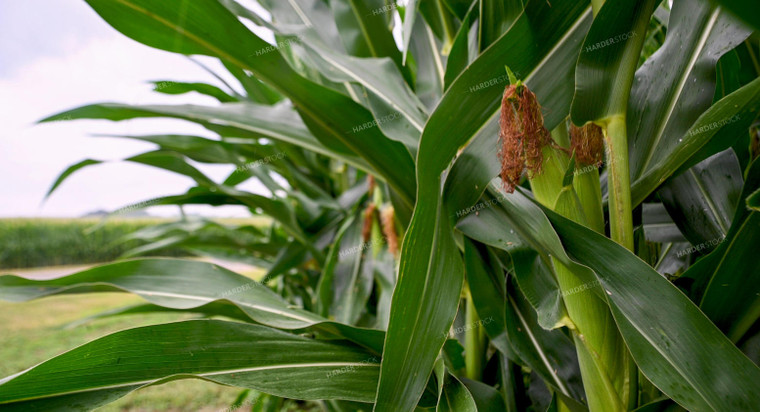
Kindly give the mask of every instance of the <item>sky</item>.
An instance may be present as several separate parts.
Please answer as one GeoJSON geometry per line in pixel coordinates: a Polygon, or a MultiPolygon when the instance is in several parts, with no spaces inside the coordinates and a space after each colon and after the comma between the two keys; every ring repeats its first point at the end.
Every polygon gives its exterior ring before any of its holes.
{"type": "MultiPolygon", "coordinates": [[[[155,168],[118,161],[131,156],[155,149],[154,145],[125,139],[93,136],[98,134],[135,135],[170,133],[215,137],[204,128],[189,122],[166,119],[141,119],[118,122],[87,120],[34,124],[40,119],[71,108],[98,102],[115,102],[137,104],[168,103],[216,104],[215,100],[195,93],[176,96],[163,95],[152,91],[151,80],[198,81],[219,85],[218,80],[183,56],[151,48],[133,41],[110,27],[82,0],[25,0],[0,2],[0,142],[0,217],[75,217],[98,210],[111,211],[123,206],[161,196],[183,193],[194,184],[190,179],[155,168]],[[105,164],[84,168],[70,177],[44,202],[45,194],[59,174],[67,167],[86,158],[110,161],[105,164]]],[[[248,216],[248,212],[240,206],[187,206],[185,212],[222,217],[248,216]]],[[[234,168],[230,165],[195,165],[215,181],[222,181],[234,168]]],[[[148,209],[152,215],[169,216],[178,213],[176,206],[159,206],[148,209]]],[[[251,182],[239,187],[255,192],[264,190],[251,182]]],[[[271,36],[258,32],[262,37],[271,42],[271,36]]],[[[216,63],[207,58],[203,62],[212,66],[216,63]]]]}

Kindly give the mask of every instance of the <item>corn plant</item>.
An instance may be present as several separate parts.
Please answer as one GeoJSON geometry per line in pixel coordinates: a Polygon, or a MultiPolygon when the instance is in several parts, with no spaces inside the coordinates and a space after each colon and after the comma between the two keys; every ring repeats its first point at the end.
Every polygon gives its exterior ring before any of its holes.
{"type": "MultiPolygon", "coordinates": [[[[760,173],[757,119],[760,107],[759,19],[751,2],[691,0],[660,1],[490,0],[411,0],[403,5],[381,0],[258,0],[267,15],[258,14],[233,0],[85,0],[110,26],[140,43],[179,54],[217,59],[235,81],[215,84],[156,81],[157,93],[202,93],[219,102],[211,105],[133,105],[102,103],[72,109],[43,120],[173,118],[201,124],[216,138],[180,135],[122,136],[156,144],[158,149],[125,160],[163,169],[192,178],[197,185],[187,192],[135,205],[239,204],[272,221],[266,227],[185,220],[142,230],[132,237],[150,241],[128,257],[173,246],[191,253],[251,261],[268,271],[261,283],[211,264],[188,260],[131,258],[52,280],[36,281],[10,275],[0,277],[0,299],[23,301],[64,293],[119,291],[140,295],[148,303],[101,316],[167,310],[199,313],[202,319],[125,330],[95,340],[0,381],[1,410],[89,410],[143,387],[189,377],[254,390],[276,399],[312,400],[327,411],[544,411],[760,411],[758,332],[760,278],[752,257],[760,236],[760,173]],[[205,176],[192,162],[234,165],[236,169],[222,183],[205,176]],[[252,180],[266,187],[270,195],[253,194],[238,186],[252,180]],[[250,31],[252,24],[273,32],[274,45],[250,31]]],[[[89,158],[65,170],[50,192],[75,171],[102,162],[89,158]]],[[[242,404],[261,409],[259,400],[242,404]]]]}

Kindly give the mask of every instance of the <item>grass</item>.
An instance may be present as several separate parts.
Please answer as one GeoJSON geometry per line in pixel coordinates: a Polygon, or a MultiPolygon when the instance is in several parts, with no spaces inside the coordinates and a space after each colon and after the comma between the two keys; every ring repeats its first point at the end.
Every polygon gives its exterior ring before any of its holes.
{"type": "MultiPolygon", "coordinates": [[[[192,319],[194,314],[172,313],[130,315],[97,319],[72,328],[68,324],[108,310],[143,302],[141,298],[123,293],[92,294],[55,296],[29,302],[17,303],[0,302],[0,378],[14,374],[92,340],[117,331],[135,327],[192,319]]],[[[19,219],[0,219],[0,268],[31,268],[43,266],[52,271],[70,272],[71,267],[47,268],[53,266],[93,263],[111,261],[136,244],[117,244],[117,239],[140,228],[169,221],[162,219],[111,219],[100,229],[88,234],[86,231],[102,221],[98,218],[74,219],[19,219]]],[[[180,380],[161,385],[143,388],[99,409],[104,412],[123,411],[226,411],[243,390],[198,380],[180,380]]],[[[315,410],[315,404],[303,404],[287,401],[281,410],[315,410]]],[[[252,219],[219,219],[221,224],[251,224],[252,219]]],[[[260,270],[240,273],[259,280],[265,273],[260,270]]],[[[181,255],[180,251],[160,251],[163,256],[181,255]]],[[[264,221],[255,220],[253,224],[267,224],[268,220],[264,221]]]]}
{"type": "MultiPolygon", "coordinates": [[[[41,362],[92,340],[117,331],[135,327],[192,319],[196,315],[189,313],[169,313],[130,315],[96,319],[71,328],[71,323],[109,310],[144,302],[140,297],[124,293],[100,293],[92,294],[55,296],[22,303],[0,302],[0,378],[17,373],[41,362]]],[[[226,411],[243,389],[219,385],[199,380],[187,379],[141,389],[96,410],[102,412],[199,411],[203,412],[226,411]]],[[[282,406],[281,411],[321,411],[317,404],[288,401],[282,406]]],[[[259,281],[265,274],[262,270],[240,273],[259,281]]]]}
{"type": "MultiPolygon", "coordinates": [[[[12,303],[0,302],[0,377],[8,376],[89,341],[110,333],[129,328],[194,318],[192,314],[149,314],[103,318],[72,328],[64,328],[69,323],[111,309],[141,302],[139,297],[118,293],[103,293],[91,295],[73,295],[57,296],[24,303],[12,303]]],[[[227,387],[198,380],[183,380],[143,389],[132,393],[113,403],[97,410],[102,411],[220,411],[230,406],[242,389],[227,387]]]]}
{"type": "MultiPolygon", "coordinates": [[[[74,327],[66,327],[70,323],[111,309],[143,302],[139,297],[122,293],[102,293],[96,294],[56,296],[23,303],[0,302],[0,378],[22,371],[43,361],[92,340],[117,331],[137,327],[195,318],[193,314],[145,314],[102,318],[74,327]]],[[[158,411],[181,412],[187,411],[216,412],[221,411],[230,412],[229,408],[243,389],[219,385],[199,380],[186,379],[140,389],[112,403],[97,409],[98,412],[147,412],[158,411]]],[[[282,405],[281,411],[323,411],[316,403],[289,401],[282,405]]],[[[236,411],[242,411],[247,409],[241,408],[236,411]]]]}

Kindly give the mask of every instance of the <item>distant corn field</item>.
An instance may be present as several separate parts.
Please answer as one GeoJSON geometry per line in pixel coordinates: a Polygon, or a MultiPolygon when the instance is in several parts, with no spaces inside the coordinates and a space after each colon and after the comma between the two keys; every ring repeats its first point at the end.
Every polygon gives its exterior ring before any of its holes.
{"type": "MultiPolygon", "coordinates": [[[[110,220],[104,225],[96,230],[88,231],[100,223],[100,219],[93,218],[73,219],[35,219],[20,218],[16,219],[0,219],[0,268],[26,268],[108,262],[116,259],[129,250],[144,243],[136,240],[122,242],[122,238],[138,230],[167,221],[162,219],[122,219],[110,220]]],[[[152,254],[166,256],[187,256],[188,252],[177,249],[167,249],[152,254]]]]}

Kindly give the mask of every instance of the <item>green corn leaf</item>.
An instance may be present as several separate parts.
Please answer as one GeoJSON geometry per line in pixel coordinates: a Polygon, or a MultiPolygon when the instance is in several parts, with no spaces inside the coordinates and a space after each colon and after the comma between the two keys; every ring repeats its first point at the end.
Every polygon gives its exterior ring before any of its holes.
{"type": "Polygon", "coordinates": [[[520,0],[499,1],[495,0],[478,0],[477,5],[481,19],[478,23],[478,45],[480,51],[484,51],[488,47],[501,36],[501,34],[507,31],[511,25],[519,16],[523,9],[523,2],[520,0]]]}
{"type": "Polygon", "coordinates": [[[729,230],[724,237],[718,237],[696,245],[691,249],[687,249],[685,253],[699,252],[715,248],[713,252],[696,262],[683,276],[695,280],[695,293],[702,311],[736,343],[760,317],[760,304],[757,287],[760,277],[754,259],[757,242],[760,242],[760,233],[757,229],[760,224],[760,214],[757,210],[740,206],[745,202],[749,203],[753,193],[760,185],[760,162],[755,161],[750,168],[740,198],[741,202],[735,213],[729,230]]]}
{"type": "Polygon", "coordinates": [[[85,106],[70,110],[45,118],[41,122],[55,121],[61,119],[103,119],[119,121],[137,118],[166,117],[183,119],[199,123],[207,127],[216,124],[227,126],[241,132],[269,138],[293,144],[318,153],[345,161],[363,170],[371,170],[370,166],[363,160],[350,153],[349,149],[342,145],[326,146],[319,141],[311,134],[292,107],[284,103],[273,107],[249,103],[230,104],[213,107],[190,105],[148,105],[136,106],[113,103],[102,103],[85,106]]]}
{"type": "Polygon", "coordinates": [[[383,176],[394,189],[398,190],[404,200],[411,205],[414,198],[414,165],[411,157],[401,143],[389,140],[376,128],[365,129],[358,133],[351,133],[353,128],[373,121],[372,115],[357,103],[343,95],[298,75],[278,52],[270,51],[274,48],[247,29],[225,6],[214,0],[200,0],[189,3],[179,0],[169,0],[158,3],[147,0],[88,0],[88,4],[107,22],[127,36],[152,47],[183,54],[197,54],[214,56],[253,73],[291,99],[306,124],[318,139],[328,146],[336,145],[348,148],[352,153],[365,159],[379,176],[383,176]],[[339,111],[331,110],[335,107],[342,107],[339,111]]]}
{"type": "MultiPolygon", "coordinates": [[[[638,205],[653,191],[670,177],[688,169],[703,159],[695,156],[707,144],[712,140],[720,140],[725,142],[721,147],[713,148],[719,151],[727,148],[739,134],[745,133],[760,108],[760,79],[757,79],[718,101],[701,115],[688,129],[669,155],[658,160],[649,165],[642,175],[632,180],[631,189],[632,206],[638,205]]],[[[665,153],[664,149],[657,153],[665,153]]],[[[631,152],[632,160],[635,155],[631,152]]]]}
{"type": "Polygon", "coordinates": [[[582,47],[575,74],[575,94],[571,110],[571,117],[575,124],[582,125],[590,121],[599,121],[617,115],[625,115],[630,89],[642,46],[646,37],[645,32],[656,3],[655,0],[636,1],[618,0],[607,0],[595,18],[582,47]]]}
{"type": "Polygon", "coordinates": [[[215,265],[193,261],[169,259],[139,259],[96,267],[61,278],[37,281],[10,275],[0,276],[0,299],[19,302],[57,294],[111,291],[127,291],[138,295],[153,304],[178,309],[191,309],[217,301],[227,300],[245,312],[252,320],[271,327],[293,330],[311,328],[357,341],[361,344],[377,352],[381,352],[383,335],[381,331],[356,328],[330,321],[312,313],[292,307],[279,296],[258,282],[215,265]]]}
{"type": "Polygon", "coordinates": [[[0,381],[0,407],[6,411],[87,410],[115,400],[137,389],[178,379],[196,378],[222,384],[251,388],[280,396],[307,399],[342,399],[369,402],[373,399],[379,364],[376,356],[359,348],[305,338],[261,326],[212,320],[200,320],[149,326],[121,331],[90,342],[20,373],[0,381]],[[320,382],[320,385],[302,385],[303,382],[320,382]]]}
{"type": "Polygon", "coordinates": [[[336,236],[327,258],[317,289],[319,296],[318,300],[322,315],[346,324],[355,324],[364,313],[364,309],[372,289],[374,277],[370,258],[364,256],[372,253],[370,249],[371,244],[363,242],[361,235],[363,222],[361,212],[356,212],[346,220],[336,236]]]}
{"type": "Polygon", "coordinates": [[[704,251],[711,251],[727,234],[731,225],[731,220],[739,202],[739,197],[743,181],[741,168],[733,150],[727,150],[711,157],[665,183],[657,193],[682,234],[694,245],[704,245],[704,251]]]}
{"type": "MultiPolygon", "coordinates": [[[[414,215],[404,238],[397,285],[394,293],[375,411],[409,411],[416,405],[438,354],[444,342],[443,333],[448,330],[454,318],[462,284],[462,262],[451,235],[450,212],[441,199],[441,174],[448,165],[459,147],[467,143],[485,123],[494,118],[500,101],[501,87],[493,86],[472,91],[480,82],[503,76],[502,68],[505,63],[527,77],[525,81],[537,81],[543,77],[557,79],[573,68],[565,65],[568,61],[559,57],[576,53],[577,49],[568,45],[579,44],[590,15],[590,9],[575,2],[555,2],[550,6],[542,2],[531,3],[507,32],[490,48],[468,67],[451,86],[428,122],[421,139],[417,162],[418,195],[414,215]],[[533,59],[518,58],[510,51],[528,47],[534,51],[533,59]],[[523,35],[527,32],[546,37],[540,40],[523,35]]],[[[557,104],[557,100],[569,101],[562,94],[555,91],[554,98],[543,106],[557,104]]]]}
{"type": "Polygon", "coordinates": [[[449,373],[444,365],[443,359],[439,359],[434,369],[436,380],[438,384],[438,400],[436,408],[436,412],[456,412],[460,411],[467,412],[476,412],[479,410],[470,392],[462,382],[454,376],[449,373]]]}
{"type": "Polygon", "coordinates": [[[390,27],[396,7],[396,3],[390,3],[383,0],[337,0],[330,3],[338,30],[350,55],[361,57],[390,58],[402,73],[407,82],[411,85],[411,78],[409,68],[402,63],[403,57],[396,44],[390,27]]]}
{"type": "MultiPolygon", "coordinates": [[[[376,50],[366,56],[371,58],[358,58],[346,55],[325,42],[317,33],[321,24],[313,23],[306,15],[303,28],[292,28],[275,24],[269,27],[277,33],[288,36],[295,35],[305,53],[303,57],[325,77],[335,82],[355,82],[360,84],[390,107],[388,113],[374,114],[379,126],[382,130],[384,121],[380,122],[384,115],[395,114],[406,118],[410,126],[417,131],[417,137],[410,142],[402,141],[407,145],[415,146],[426,119],[426,114],[420,110],[423,106],[406,83],[399,68],[396,64],[402,57],[393,43],[388,30],[384,27],[366,26],[367,22],[359,25],[361,36],[368,36],[376,41],[384,32],[390,39],[396,54],[389,53],[399,59],[391,60],[388,53],[376,50]]],[[[364,10],[367,6],[351,0],[351,7],[343,2],[332,2],[332,8],[341,10],[335,12],[337,17],[346,17],[342,15],[350,9],[352,18],[359,15],[369,20],[374,20],[372,10],[384,10],[382,3],[371,10],[364,10]]],[[[339,29],[344,30],[347,26],[340,24],[339,29]]],[[[364,57],[364,52],[357,54],[364,57]]]]}
{"type": "Polygon", "coordinates": [[[540,207],[520,194],[509,195],[502,205],[512,217],[509,221],[523,236],[533,238],[544,252],[558,258],[583,279],[596,285],[594,291],[605,298],[611,309],[619,329],[638,366],[651,382],[672,399],[690,410],[721,410],[727,407],[739,410],[753,410],[760,407],[760,395],[752,389],[755,381],[760,378],[760,370],[679,290],[645,263],[621,246],[601,235],[545,209],[541,212],[540,207]],[[529,229],[534,223],[546,228],[540,231],[529,229]],[[715,362],[728,366],[718,369],[709,367],[715,362]],[[620,267],[626,267],[625,272],[620,271],[620,267]],[[684,324],[694,325],[685,329],[684,324]]]}
{"type": "Polygon", "coordinates": [[[444,78],[448,68],[447,60],[441,55],[438,41],[424,20],[416,19],[414,23],[411,41],[408,46],[411,56],[409,65],[416,69],[415,88],[416,94],[431,112],[439,103],[444,90],[444,78]]]}
{"type": "Polygon", "coordinates": [[[760,30],[760,17],[756,12],[756,4],[751,1],[753,0],[714,0],[714,2],[727,9],[732,15],[741,20],[750,26],[755,30],[760,30]]]}
{"type": "Polygon", "coordinates": [[[444,85],[447,89],[463,70],[477,57],[480,52],[476,43],[472,38],[473,31],[478,27],[475,24],[479,16],[479,9],[475,3],[463,19],[459,29],[455,37],[448,57],[446,63],[446,70],[444,78],[444,85]]]}
{"type": "Polygon", "coordinates": [[[194,92],[212,97],[222,103],[234,102],[238,100],[234,97],[229,95],[218,87],[204,83],[179,82],[163,80],[164,81],[153,81],[155,91],[166,94],[176,95],[194,92]]]}
{"type": "Polygon", "coordinates": [[[760,211],[760,189],[759,189],[753,193],[749,196],[747,198],[747,207],[751,209],[751,210],[760,211]]]}
{"type": "MultiPolygon", "coordinates": [[[[674,3],[670,17],[666,39],[661,48],[637,70],[628,106],[627,123],[632,189],[632,202],[634,206],[663,181],[656,180],[652,181],[647,178],[656,173],[663,180],[676,170],[662,171],[662,164],[675,162],[677,167],[684,163],[718,130],[718,126],[729,127],[737,121],[732,116],[750,116],[743,113],[743,102],[733,101],[723,107],[721,102],[738,98],[737,93],[741,94],[741,90],[733,93],[711,107],[715,89],[716,74],[715,67],[719,58],[750,35],[747,29],[735,24],[735,20],[719,7],[714,7],[708,2],[686,0],[674,3]],[[721,118],[711,118],[706,124],[707,116],[722,106],[721,118]],[[703,132],[700,127],[710,127],[703,132]]],[[[690,166],[714,153],[691,162],[690,166]]],[[[735,139],[735,135],[727,139],[729,144],[735,139]]]]}
{"type": "Polygon", "coordinates": [[[62,172],[45,195],[46,200],[68,177],[70,177],[74,173],[79,170],[85,167],[102,163],[102,160],[87,159],[70,166],[62,172]]]}
{"type": "Polygon", "coordinates": [[[410,46],[410,42],[418,11],[418,0],[409,0],[406,6],[404,14],[402,33],[402,47],[403,63],[406,64],[407,56],[410,46]]]}
{"type": "Polygon", "coordinates": [[[242,166],[251,158],[261,158],[271,155],[277,155],[273,152],[266,152],[265,149],[274,149],[270,146],[266,147],[260,145],[252,148],[248,145],[230,143],[218,140],[214,140],[199,136],[171,134],[167,135],[124,136],[110,135],[99,135],[103,137],[114,137],[131,139],[155,144],[165,151],[175,151],[193,160],[204,163],[227,164],[234,164],[242,166]]]}

